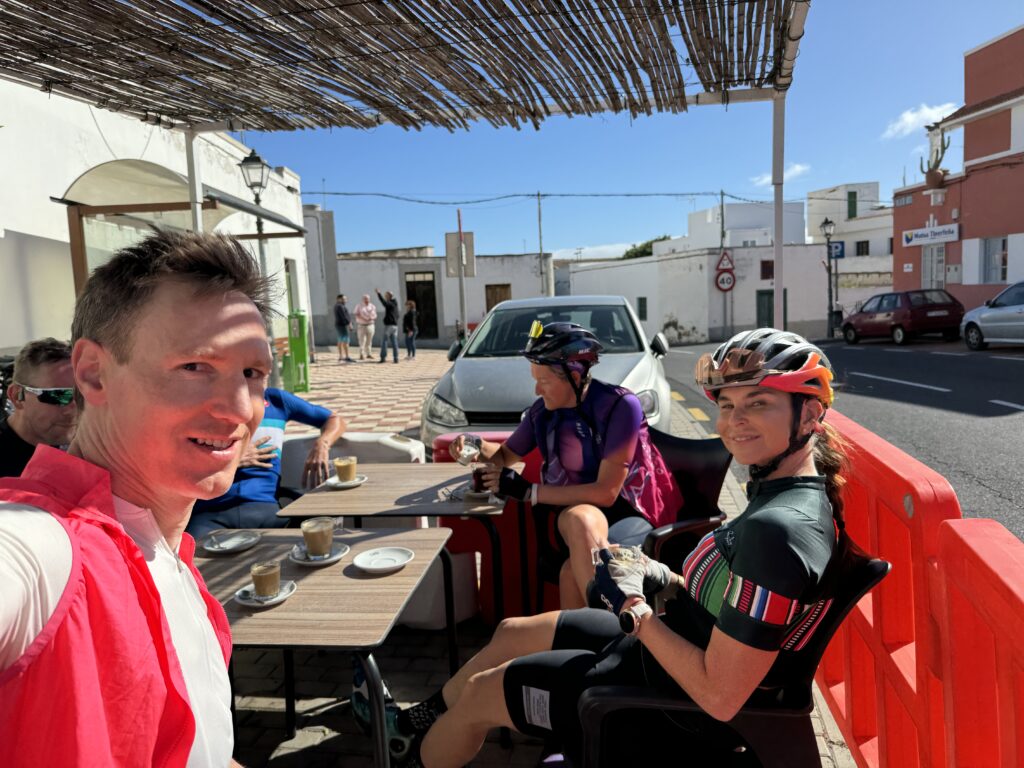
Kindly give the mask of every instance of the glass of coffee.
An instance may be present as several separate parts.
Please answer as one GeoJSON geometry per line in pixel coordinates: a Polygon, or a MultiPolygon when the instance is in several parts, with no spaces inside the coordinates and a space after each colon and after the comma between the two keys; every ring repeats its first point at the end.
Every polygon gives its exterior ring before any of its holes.
{"type": "Polygon", "coordinates": [[[473,466],[472,471],[471,488],[472,492],[481,493],[488,491],[485,485],[485,478],[484,474],[487,469],[487,465],[478,464],[473,466]]]}
{"type": "Polygon", "coordinates": [[[346,456],[337,458],[333,460],[334,467],[337,478],[340,482],[350,482],[356,479],[357,457],[353,456],[346,456]]]}
{"type": "Polygon", "coordinates": [[[251,566],[250,573],[253,585],[254,596],[255,600],[264,601],[277,597],[281,590],[280,572],[280,562],[267,562],[255,563],[251,566]]]}
{"type": "Polygon", "coordinates": [[[334,519],[330,517],[317,517],[303,521],[300,526],[303,536],[308,559],[313,560],[323,559],[330,556],[333,542],[334,526],[334,519]]]}

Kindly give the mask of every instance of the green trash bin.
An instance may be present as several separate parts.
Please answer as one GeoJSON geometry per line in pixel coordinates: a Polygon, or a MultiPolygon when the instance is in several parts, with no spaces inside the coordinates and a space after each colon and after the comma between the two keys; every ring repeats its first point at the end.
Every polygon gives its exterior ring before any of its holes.
{"type": "Polygon", "coordinates": [[[294,312],[288,316],[288,333],[289,353],[285,359],[282,374],[286,389],[294,393],[310,391],[309,376],[309,350],[307,326],[308,320],[304,313],[294,312]]]}

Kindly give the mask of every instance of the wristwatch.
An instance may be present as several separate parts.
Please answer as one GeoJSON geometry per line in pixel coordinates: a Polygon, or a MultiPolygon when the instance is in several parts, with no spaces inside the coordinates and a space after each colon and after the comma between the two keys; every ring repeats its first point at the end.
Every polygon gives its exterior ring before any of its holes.
{"type": "Polygon", "coordinates": [[[619,621],[621,630],[628,635],[636,635],[639,629],[642,619],[653,612],[651,607],[645,602],[639,602],[619,614],[619,621]]]}

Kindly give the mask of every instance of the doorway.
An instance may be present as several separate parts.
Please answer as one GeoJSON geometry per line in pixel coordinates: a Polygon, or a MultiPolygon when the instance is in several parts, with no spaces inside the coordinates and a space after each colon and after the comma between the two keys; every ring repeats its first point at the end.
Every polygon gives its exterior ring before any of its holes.
{"type": "Polygon", "coordinates": [[[405,277],[405,288],[406,298],[415,302],[417,313],[418,337],[425,339],[438,339],[438,331],[436,297],[434,272],[406,272],[405,277]]]}
{"type": "Polygon", "coordinates": [[[485,286],[486,313],[488,312],[497,304],[511,299],[511,284],[489,284],[485,286]]]}
{"type": "Polygon", "coordinates": [[[945,288],[945,244],[936,244],[922,247],[922,289],[945,288]]]}
{"type": "MultiPolygon", "coordinates": [[[[756,323],[758,328],[771,327],[776,327],[774,321],[774,290],[758,290],[756,293],[756,323]]],[[[788,320],[788,289],[784,289],[783,294],[783,330],[788,320]]]]}

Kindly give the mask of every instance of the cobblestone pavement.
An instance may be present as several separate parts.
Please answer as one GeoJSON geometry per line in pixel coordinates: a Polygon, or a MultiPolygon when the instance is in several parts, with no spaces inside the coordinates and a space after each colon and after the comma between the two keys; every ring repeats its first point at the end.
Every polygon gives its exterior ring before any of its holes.
{"type": "MultiPolygon", "coordinates": [[[[348,701],[352,677],[352,657],[347,653],[295,652],[298,729],[295,739],[287,739],[284,727],[283,663],[280,651],[247,649],[234,652],[234,661],[237,720],[236,759],[246,766],[271,766],[275,768],[335,766],[354,768],[373,765],[370,738],[356,726],[348,701]]],[[[410,436],[418,436],[420,405],[432,385],[450,364],[443,350],[420,350],[414,360],[400,359],[400,364],[369,362],[337,365],[333,350],[320,352],[318,363],[311,366],[311,392],[302,396],[338,411],[348,420],[349,430],[403,432],[410,436]]],[[[391,692],[401,707],[428,697],[448,679],[444,633],[397,627],[375,655],[391,692]]],[[[538,765],[543,745],[537,740],[512,733],[512,749],[503,748],[493,734],[472,766],[487,768],[538,765]]],[[[852,768],[855,764],[831,716],[816,692],[816,707],[812,716],[824,768],[852,768]]],[[[465,661],[487,642],[492,631],[476,617],[459,624],[460,655],[465,661]]],[[[673,433],[685,437],[705,437],[708,431],[678,403],[673,403],[673,433]]],[[[730,472],[719,506],[732,517],[745,507],[745,494],[730,472]]]]}

